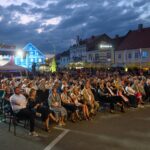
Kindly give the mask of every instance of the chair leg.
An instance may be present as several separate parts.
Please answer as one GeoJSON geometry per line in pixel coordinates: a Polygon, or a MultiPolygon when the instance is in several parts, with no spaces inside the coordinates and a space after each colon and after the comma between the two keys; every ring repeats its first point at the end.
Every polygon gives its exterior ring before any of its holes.
{"type": "Polygon", "coordinates": [[[13,122],[14,130],[14,134],[16,137],[16,118],[13,118],[13,122]]]}
{"type": "Polygon", "coordinates": [[[10,118],[9,123],[9,132],[10,132],[12,120],[12,118],[10,118]]]}

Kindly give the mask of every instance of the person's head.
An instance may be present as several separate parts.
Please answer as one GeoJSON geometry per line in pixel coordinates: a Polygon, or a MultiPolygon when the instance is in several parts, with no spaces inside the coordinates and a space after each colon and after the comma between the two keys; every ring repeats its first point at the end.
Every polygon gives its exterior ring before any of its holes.
{"type": "Polygon", "coordinates": [[[79,92],[79,91],[78,87],[74,87],[73,90],[73,92],[76,96],[79,92]]]}
{"type": "Polygon", "coordinates": [[[29,93],[29,97],[35,98],[36,96],[36,90],[35,89],[31,89],[29,93]]]}
{"type": "Polygon", "coordinates": [[[65,85],[63,88],[63,92],[65,93],[69,90],[68,89],[65,85]]]}
{"type": "Polygon", "coordinates": [[[28,84],[28,88],[32,88],[33,84],[34,83],[30,82],[28,84]]]}
{"type": "Polygon", "coordinates": [[[57,93],[57,87],[55,85],[52,89],[52,93],[55,94],[57,93]]]}
{"type": "Polygon", "coordinates": [[[9,86],[7,86],[5,90],[6,93],[9,94],[11,93],[11,90],[9,86]]]}
{"type": "Polygon", "coordinates": [[[14,93],[18,95],[20,94],[20,87],[15,87],[14,89],[14,93]]]}
{"type": "Polygon", "coordinates": [[[102,83],[100,83],[99,86],[102,90],[104,88],[104,84],[102,83]]]}
{"type": "Polygon", "coordinates": [[[148,84],[146,85],[150,85],[150,79],[147,79],[146,83],[148,84]]]}

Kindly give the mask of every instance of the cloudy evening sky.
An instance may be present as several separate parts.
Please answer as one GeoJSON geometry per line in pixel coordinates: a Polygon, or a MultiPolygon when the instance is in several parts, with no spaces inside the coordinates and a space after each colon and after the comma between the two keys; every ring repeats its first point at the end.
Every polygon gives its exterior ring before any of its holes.
{"type": "Polygon", "coordinates": [[[57,53],[67,49],[70,45],[74,43],[77,35],[78,35],[82,38],[90,37],[92,35],[96,35],[106,33],[111,36],[118,34],[122,35],[126,33],[129,29],[136,29],[139,23],[143,23],[145,27],[150,26],[150,0],[0,0],[0,43],[13,43],[18,46],[24,46],[26,43],[31,42],[41,50],[46,53],[53,53],[52,47],[56,47],[57,53]]]}

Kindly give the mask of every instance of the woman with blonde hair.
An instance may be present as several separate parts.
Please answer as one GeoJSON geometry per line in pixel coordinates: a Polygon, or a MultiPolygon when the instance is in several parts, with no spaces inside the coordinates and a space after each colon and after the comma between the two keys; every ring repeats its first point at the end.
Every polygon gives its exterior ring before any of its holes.
{"type": "MultiPolygon", "coordinates": [[[[78,88],[76,87],[74,87],[70,95],[72,100],[73,100],[74,103],[77,108],[81,108],[81,109],[83,113],[83,114],[85,120],[89,120],[90,119],[89,116],[89,111],[87,105],[83,103],[81,103],[81,95],[78,88]]],[[[80,117],[78,113],[77,115],[80,120],[80,117]]]]}

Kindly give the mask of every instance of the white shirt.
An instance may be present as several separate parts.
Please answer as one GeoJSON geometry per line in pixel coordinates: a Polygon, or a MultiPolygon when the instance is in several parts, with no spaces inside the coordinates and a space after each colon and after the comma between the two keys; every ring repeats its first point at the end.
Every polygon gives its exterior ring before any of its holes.
{"type": "Polygon", "coordinates": [[[20,94],[18,95],[14,94],[10,97],[10,101],[11,105],[13,111],[16,112],[22,109],[26,108],[27,102],[27,101],[24,95],[20,94]]]}

